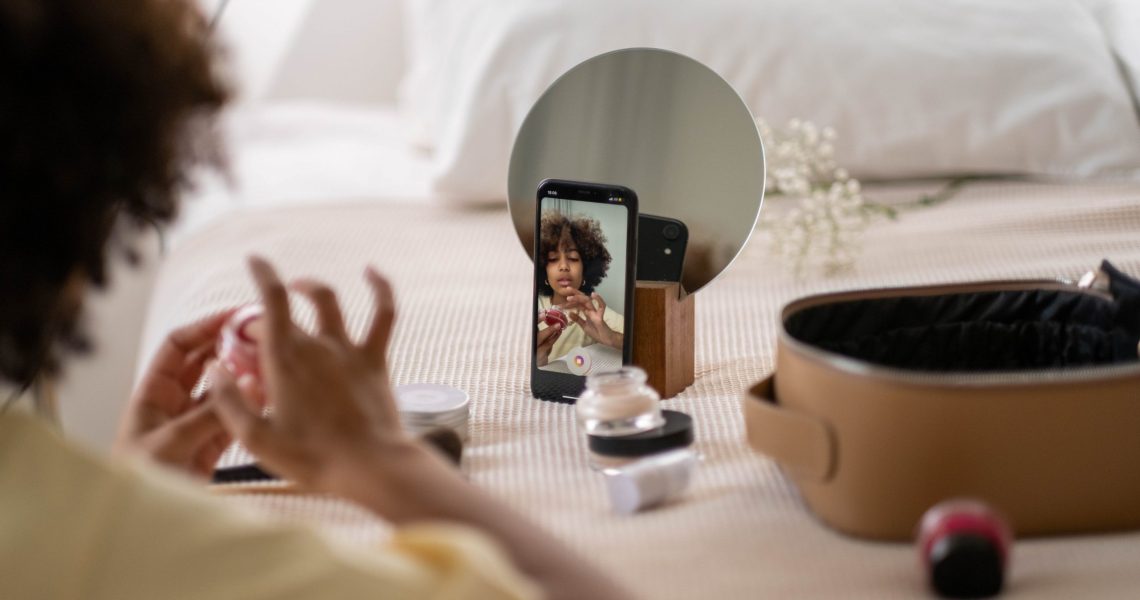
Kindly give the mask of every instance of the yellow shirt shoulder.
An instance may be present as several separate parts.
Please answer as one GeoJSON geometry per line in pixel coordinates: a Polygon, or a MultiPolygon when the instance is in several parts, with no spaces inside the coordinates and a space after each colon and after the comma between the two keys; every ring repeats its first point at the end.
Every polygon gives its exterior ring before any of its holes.
{"type": "Polygon", "coordinates": [[[538,589],[514,570],[499,547],[479,532],[456,525],[425,525],[398,531],[387,547],[373,551],[336,545],[306,527],[260,522],[178,477],[143,466],[114,464],[71,446],[31,416],[10,412],[0,415],[0,577],[6,598],[151,600],[213,599],[392,598],[537,598],[538,589]]]}

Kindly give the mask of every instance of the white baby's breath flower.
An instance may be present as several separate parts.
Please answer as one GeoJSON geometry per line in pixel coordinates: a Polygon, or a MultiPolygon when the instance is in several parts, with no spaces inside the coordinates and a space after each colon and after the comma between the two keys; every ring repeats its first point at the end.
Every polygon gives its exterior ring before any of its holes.
{"type": "Polygon", "coordinates": [[[783,129],[776,129],[763,120],[758,120],[758,129],[769,152],[766,188],[770,194],[795,199],[797,206],[778,217],[766,217],[766,224],[772,233],[773,249],[798,275],[808,268],[817,268],[825,274],[833,274],[852,267],[857,257],[863,233],[868,223],[868,216],[859,181],[850,177],[848,170],[836,166],[834,157],[837,132],[831,127],[820,127],[809,121],[792,118],[783,129]]]}

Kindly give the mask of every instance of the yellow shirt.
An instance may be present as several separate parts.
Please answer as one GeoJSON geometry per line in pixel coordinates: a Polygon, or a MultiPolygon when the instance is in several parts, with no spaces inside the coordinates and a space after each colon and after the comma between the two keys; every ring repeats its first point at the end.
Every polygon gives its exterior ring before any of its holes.
{"type": "MultiPolygon", "coordinates": [[[[549,360],[554,360],[564,356],[575,348],[580,346],[584,347],[596,343],[577,323],[570,321],[553,346],[549,356],[549,360]]],[[[624,333],[624,319],[623,315],[612,310],[607,307],[603,315],[603,320],[610,329],[617,333],[624,333]]],[[[539,309],[547,309],[551,307],[552,297],[539,295],[539,309]]],[[[540,321],[539,328],[545,330],[546,324],[540,321]]]]}
{"type": "Polygon", "coordinates": [[[146,466],[113,464],[70,446],[34,418],[11,410],[0,415],[0,595],[7,599],[225,600],[283,599],[528,598],[538,596],[537,588],[516,573],[498,547],[477,531],[454,525],[422,525],[401,529],[387,547],[373,552],[336,545],[305,527],[259,522],[186,482],[146,466]]]}

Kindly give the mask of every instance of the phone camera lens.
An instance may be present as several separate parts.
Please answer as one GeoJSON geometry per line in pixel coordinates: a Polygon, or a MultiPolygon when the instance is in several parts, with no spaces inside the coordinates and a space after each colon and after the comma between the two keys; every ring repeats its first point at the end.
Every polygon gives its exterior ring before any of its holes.
{"type": "Polygon", "coordinates": [[[665,239],[670,241],[675,240],[680,236],[680,229],[677,225],[673,224],[666,224],[662,230],[662,234],[665,239]]]}

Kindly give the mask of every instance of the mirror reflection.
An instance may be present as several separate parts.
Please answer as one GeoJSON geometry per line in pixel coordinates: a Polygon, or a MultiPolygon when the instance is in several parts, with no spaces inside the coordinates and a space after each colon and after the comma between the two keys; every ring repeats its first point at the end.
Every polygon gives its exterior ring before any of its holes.
{"type": "MultiPolygon", "coordinates": [[[[764,189],[764,157],[754,118],[738,95],[719,75],[694,60],[672,52],[655,49],[627,49],[601,55],[579,65],[558,79],[535,104],[520,129],[511,158],[509,188],[510,211],[521,243],[531,255],[535,218],[534,190],[543,178],[614,182],[637,190],[643,214],[677,222],[679,226],[642,229],[638,237],[662,234],[659,244],[638,246],[645,259],[659,262],[650,271],[660,273],[678,268],[674,252],[683,252],[680,278],[685,290],[691,293],[708,284],[734,260],[750,236],[759,215],[764,189]],[[677,246],[677,231],[686,231],[685,244],[677,246]]],[[[646,264],[639,258],[639,271],[646,264]]]]}

